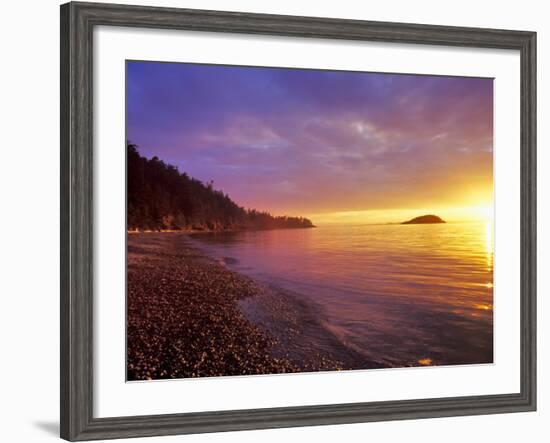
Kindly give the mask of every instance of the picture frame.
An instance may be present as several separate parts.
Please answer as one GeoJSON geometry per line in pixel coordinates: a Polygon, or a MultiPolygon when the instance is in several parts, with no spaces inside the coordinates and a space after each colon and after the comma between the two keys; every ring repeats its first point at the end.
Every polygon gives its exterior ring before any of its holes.
{"type": "Polygon", "coordinates": [[[304,426],[532,411],[536,410],[536,33],[531,32],[305,17],[73,2],[61,5],[61,127],[61,277],[61,341],[61,438],[71,441],[304,426]],[[94,217],[93,182],[93,31],[96,26],[107,26],[183,30],[293,37],[478,48],[508,49],[519,51],[521,70],[521,139],[520,146],[521,218],[520,363],[520,393],[487,395],[274,408],[98,418],[93,415],[94,391],[93,337],[94,333],[93,284],[94,269],[93,230],[94,217]]]}

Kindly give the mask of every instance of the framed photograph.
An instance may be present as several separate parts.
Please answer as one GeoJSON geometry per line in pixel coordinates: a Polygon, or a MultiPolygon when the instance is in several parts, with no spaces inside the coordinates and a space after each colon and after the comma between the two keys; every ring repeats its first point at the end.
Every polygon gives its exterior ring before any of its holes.
{"type": "Polygon", "coordinates": [[[69,441],[530,411],[536,409],[536,34],[532,32],[87,3],[61,5],[61,437],[69,441]]]}

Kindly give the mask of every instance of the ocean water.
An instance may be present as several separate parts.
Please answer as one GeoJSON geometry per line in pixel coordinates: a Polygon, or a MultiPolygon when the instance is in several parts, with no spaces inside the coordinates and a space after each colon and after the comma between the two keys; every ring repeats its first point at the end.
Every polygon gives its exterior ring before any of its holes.
{"type": "Polygon", "coordinates": [[[492,225],[488,223],[449,223],[420,225],[363,225],[351,226],[335,225],[304,229],[199,234],[192,236],[193,242],[210,256],[232,269],[248,276],[277,292],[285,292],[284,309],[271,309],[268,322],[260,309],[270,301],[265,299],[247,302],[242,306],[248,317],[275,331],[279,324],[289,325],[277,319],[277,311],[288,318],[288,310],[297,311],[296,320],[311,325],[287,345],[297,352],[331,352],[352,368],[369,367],[392,367],[491,363],[493,359],[493,252],[492,225]]]}

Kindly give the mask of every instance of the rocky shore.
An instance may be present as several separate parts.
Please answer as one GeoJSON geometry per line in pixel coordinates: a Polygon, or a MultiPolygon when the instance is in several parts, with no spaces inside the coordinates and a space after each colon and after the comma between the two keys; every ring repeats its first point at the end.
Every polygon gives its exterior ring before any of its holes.
{"type": "Polygon", "coordinates": [[[267,374],[342,369],[341,363],[326,357],[315,359],[318,363],[293,361],[286,353],[278,339],[265,330],[261,329],[246,318],[239,306],[244,300],[265,294],[266,289],[249,278],[234,272],[205,256],[191,245],[185,234],[177,233],[149,233],[128,235],[127,352],[127,377],[129,381],[140,380],[237,375],[267,374]]]}

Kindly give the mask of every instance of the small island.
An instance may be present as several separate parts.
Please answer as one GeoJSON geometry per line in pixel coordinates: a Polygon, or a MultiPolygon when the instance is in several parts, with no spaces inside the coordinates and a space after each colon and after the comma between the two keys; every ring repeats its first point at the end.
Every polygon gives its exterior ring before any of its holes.
{"type": "Polygon", "coordinates": [[[401,223],[402,224],[430,224],[445,223],[445,221],[441,219],[441,218],[435,215],[423,215],[401,223]]]}

